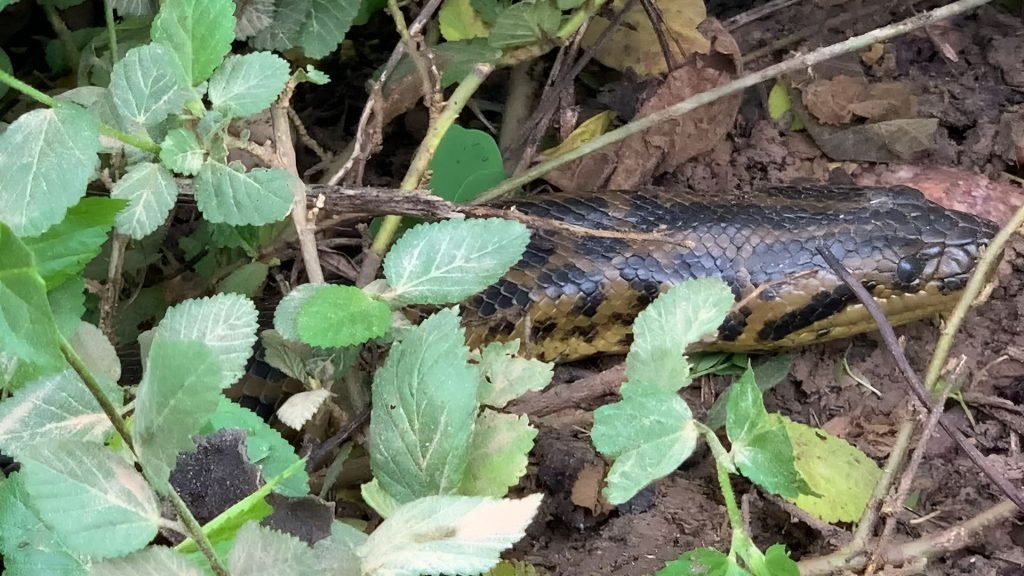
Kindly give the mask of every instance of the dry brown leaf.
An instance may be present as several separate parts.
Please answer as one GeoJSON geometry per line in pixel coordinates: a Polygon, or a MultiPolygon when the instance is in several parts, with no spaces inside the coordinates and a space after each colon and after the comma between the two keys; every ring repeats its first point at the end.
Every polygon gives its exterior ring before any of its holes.
{"type": "Polygon", "coordinates": [[[908,86],[899,82],[870,83],[860,96],[860,100],[851,104],[849,108],[854,115],[864,118],[870,122],[877,122],[891,120],[913,118],[917,116],[918,108],[916,96],[912,93],[908,86]]]}
{"type": "Polygon", "coordinates": [[[599,461],[593,464],[585,465],[580,471],[572,487],[570,499],[576,506],[589,509],[593,514],[598,515],[612,508],[601,495],[606,469],[604,463],[599,461]]]}
{"type": "Polygon", "coordinates": [[[862,78],[856,78],[844,75],[839,75],[832,79],[813,81],[801,90],[803,104],[816,119],[823,124],[839,125],[849,123],[853,114],[850,107],[859,100],[867,85],[867,81],[862,78]]]}

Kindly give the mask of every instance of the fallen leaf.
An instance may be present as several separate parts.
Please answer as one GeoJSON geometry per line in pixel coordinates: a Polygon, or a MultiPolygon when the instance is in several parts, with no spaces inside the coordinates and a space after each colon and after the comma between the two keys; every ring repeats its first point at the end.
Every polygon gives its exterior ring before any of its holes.
{"type": "Polygon", "coordinates": [[[861,95],[867,86],[867,81],[862,78],[857,78],[844,75],[840,75],[828,80],[814,80],[800,90],[802,101],[808,112],[814,116],[817,121],[823,124],[839,125],[849,123],[853,115],[850,106],[860,99],[861,95]]]}
{"type": "Polygon", "coordinates": [[[606,471],[606,466],[600,461],[593,464],[587,464],[581,469],[572,487],[570,499],[576,506],[589,509],[593,514],[598,515],[608,510],[612,507],[604,498],[601,493],[604,483],[604,478],[606,471]]]}

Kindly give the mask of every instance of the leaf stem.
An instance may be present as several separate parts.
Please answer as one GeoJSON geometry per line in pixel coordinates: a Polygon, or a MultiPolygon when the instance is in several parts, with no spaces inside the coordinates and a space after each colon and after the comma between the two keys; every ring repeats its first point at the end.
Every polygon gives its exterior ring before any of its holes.
{"type": "Polygon", "coordinates": [[[44,4],[43,9],[46,16],[52,27],[57,35],[67,54],[68,64],[73,74],[77,74],[81,55],[73,37],[72,33],[63,20],[55,7],[51,5],[44,4]]]}
{"type": "MultiPolygon", "coordinates": [[[[400,186],[401,190],[410,191],[418,188],[427,171],[430,162],[442,138],[457,118],[471,97],[495,68],[490,64],[478,64],[462,81],[449,98],[443,110],[421,143],[400,186]]],[[[370,249],[380,257],[386,251],[398,230],[401,222],[401,216],[388,215],[384,219],[370,249]]]]}
{"type": "Polygon", "coordinates": [[[732,530],[732,544],[730,548],[730,556],[734,556],[736,552],[737,537],[743,534],[743,522],[742,515],[736,500],[729,475],[729,472],[726,467],[716,461],[716,465],[717,475],[724,501],[726,506],[727,514],[732,530]]]}
{"type": "Polygon", "coordinates": [[[106,27],[109,41],[111,58],[111,65],[115,64],[118,60],[118,46],[115,17],[114,17],[113,0],[104,0],[104,8],[106,27]]]}
{"type": "Polygon", "coordinates": [[[875,43],[881,42],[986,4],[991,0],[958,0],[939,8],[814,51],[783,61],[696,95],[604,134],[569,152],[538,164],[518,177],[508,179],[476,198],[473,203],[478,204],[494,200],[546,174],[552,170],[626,138],[711,103],[721,98],[741,91],[770,79],[806,68],[841,55],[866,48],[875,43]]]}
{"type": "Polygon", "coordinates": [[[12,75],[0,69],[0,82],[1,82],[18,91],[49,107],[57,107],[59,103],[55,99],[32,86],[18,79],[12,75]]]}

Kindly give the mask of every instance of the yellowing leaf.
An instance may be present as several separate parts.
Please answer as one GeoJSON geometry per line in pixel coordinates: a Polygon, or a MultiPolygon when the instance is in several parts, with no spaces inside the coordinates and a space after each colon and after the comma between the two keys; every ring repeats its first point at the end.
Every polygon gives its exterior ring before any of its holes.
{"type": "MultiPolygon", "coordinates": [[[[631,68],[640,75],[647,76],[663,74],[668,70],[657,35],[642,6],[638,2],[624,17],[622,23],[600,47],[595,54],[595,58],[604,65],[622,71],[631,68]]],[[[666,25],[670,48],[678,61],[695,52],[706,53],[711,49],[708,40],[697,30],[697,26],[706,19],[706,10],[703,0],[657,0],[666,25]]],[[[605,18],[595,17],[589,26],[583,40],[584,47],[590,48],[611,23],[605,18]]],[[[615,0],[610,7],[616,12],[622,9],[627,0],[615,0]]]]}
{"type": "Polygon", "coordinates": [[[546,158],[552,158],[557,157],[576,149],[593,139],[605,133],[611,125],[615,113],[611,111],[604,111],[588,119],[575,129],[563,142],[556,146],[542,152],[542,156],[546,158]]]}
{"type": "Polygon", "coordinates": [[[439,11],[439,20],[441,33],[446,40],[451,41],[467,40],[475,38],[486,38],[490,29],[471,5],[471,0],[446,0],[444,4],[439,11]]]}

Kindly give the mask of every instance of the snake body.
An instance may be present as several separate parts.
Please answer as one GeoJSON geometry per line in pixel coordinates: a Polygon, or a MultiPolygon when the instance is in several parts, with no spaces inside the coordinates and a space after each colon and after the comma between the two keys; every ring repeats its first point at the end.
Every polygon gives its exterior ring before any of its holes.
{"type": "Polygon", "coordinates": [[[737,304],[712,339],[694,349],[753,352],[774,350],[846,337],[872,330],[875,325],[865,309],[816,252],[819,245],[832,252],[871,293],[894,326],[952,308],[979,258],[999,228],[993,222],[931,203],[917,190],[906,187],[875,188],[801,185],[768,187],[750,194],[710,197],[679,188],[646,188],[625,192],[557,193],[505,202],[501,206],[533,217],[569,224],[569,229],[535,226],[525,255],[505,276],[461,305],[469,347],[520,338],[529,354],[545,361],[566,362],[596,355],[624,353],[632,341],[631,328],[636,315],[660,293],[686,279],[721,277],[730,286],[737,304]]]}

